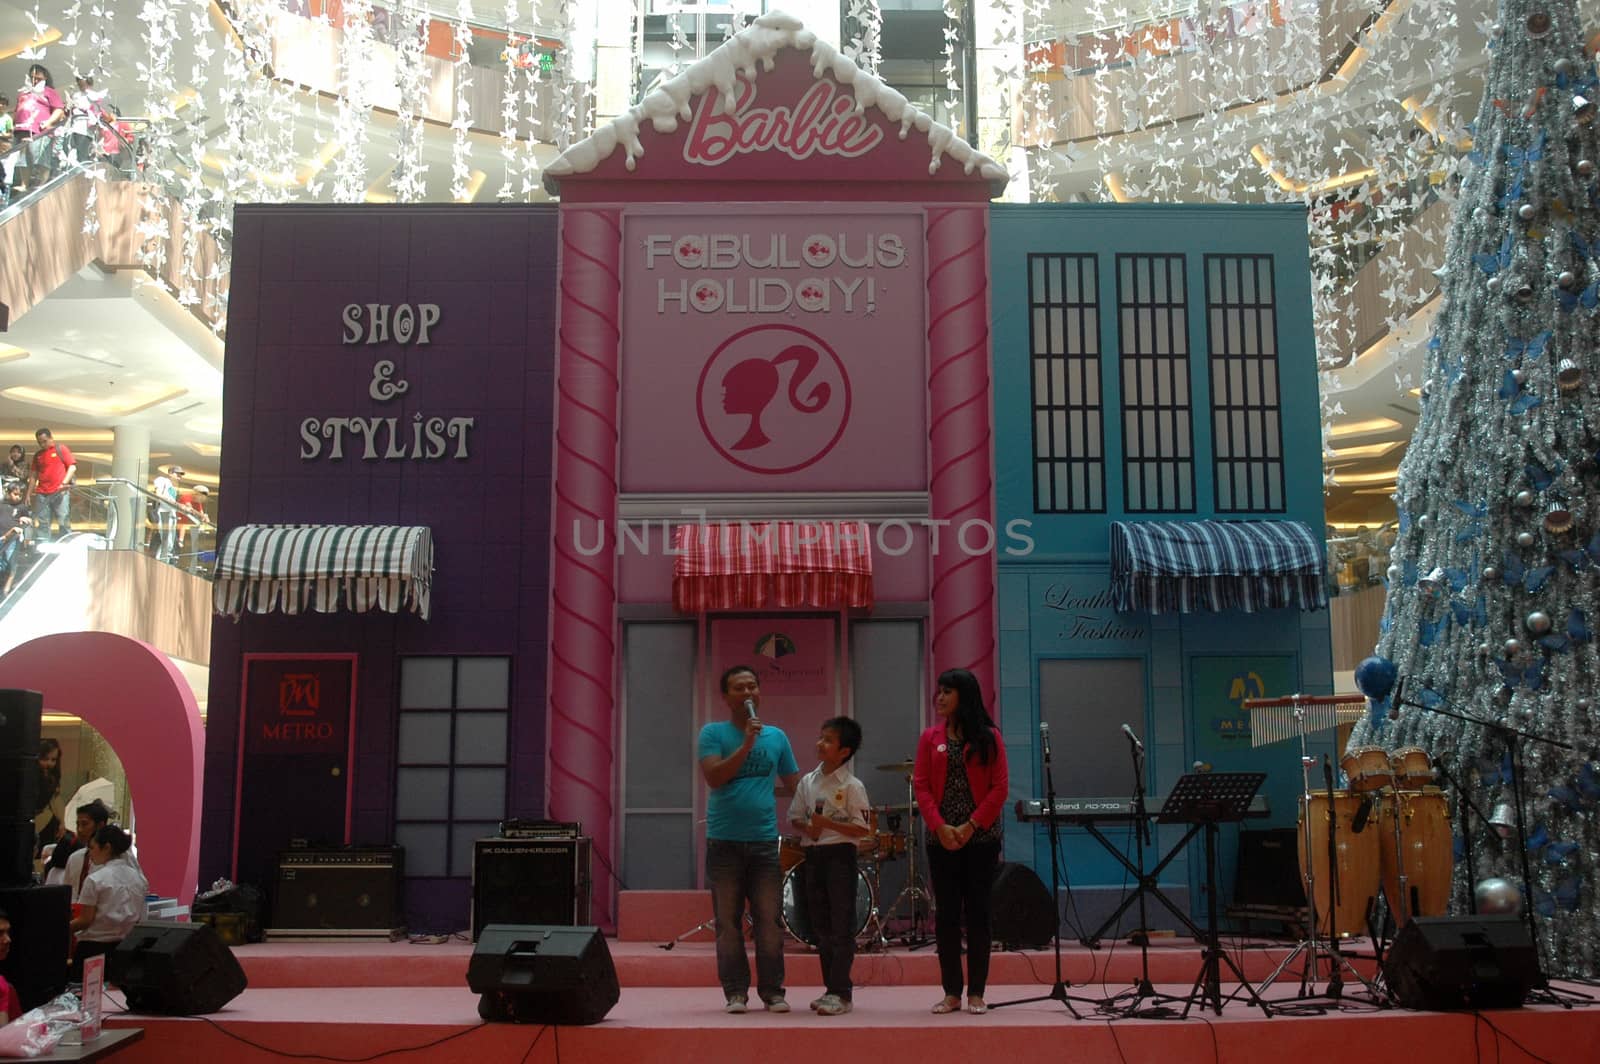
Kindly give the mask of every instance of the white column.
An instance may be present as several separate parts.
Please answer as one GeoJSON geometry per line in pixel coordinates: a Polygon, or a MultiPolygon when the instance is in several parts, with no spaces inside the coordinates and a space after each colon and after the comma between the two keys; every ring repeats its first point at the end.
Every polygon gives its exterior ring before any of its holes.
{"type": "MultiPolygon", "coordinates": [[[[149,487],[149,465],[150,433],[147,427],[131,425],[118,425],[113,428],[114,437],[111,473],[113,477],[122,478],[144,488],[149,487]]],[[[110,494],[118,502],[119,518],[113,546],[116,550],[143,546],[145,498],[123,485],[112,485],[110,494]]]]}

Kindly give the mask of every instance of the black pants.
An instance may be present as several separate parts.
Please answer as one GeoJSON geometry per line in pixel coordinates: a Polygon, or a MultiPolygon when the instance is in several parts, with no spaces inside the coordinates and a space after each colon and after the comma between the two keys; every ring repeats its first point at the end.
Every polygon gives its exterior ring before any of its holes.
{"type": "Polygon", "coordinates": [[[992,941],[991,894],[1001,846],[999,842],[971,843],[955,851],[946,850],[935,841],[928,846],[928,866],[935,900],[935,933],[943,990],[948,997],[960,998],[963,988],[962,957],[962,929],[965,925],[967,962],[966,987],[968,995],[982,997],[986,989],[992,941]]]}
{"type": "Polygon", "coordinates": [[[855,953],[855,910],[857,875],[856,848],[851,842],[807,847],[802,867],[808,920],[819,951],[820,963],[826,992],[847,1001],[852,1000],[851,970],[855,953]]]}

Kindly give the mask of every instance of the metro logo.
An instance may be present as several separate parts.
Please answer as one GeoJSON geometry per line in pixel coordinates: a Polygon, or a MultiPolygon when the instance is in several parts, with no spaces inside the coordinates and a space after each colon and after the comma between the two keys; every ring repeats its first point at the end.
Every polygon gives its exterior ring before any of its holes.
{"type": "Polygon", "coordinates": [[[757,92],[755,83],[741,76],[731,115],[721,93],[715,86],[708,88],[695,107],[683,151],[686,162],[715,167],[741,154],[777,150],[798,161],[817,154],[853,159],[865,155],[883,141],[883,129],[871,123],[850,94],[843,93],[835,82],[826,79],[815,81],[792,107],[753,107],[757,92]]]}

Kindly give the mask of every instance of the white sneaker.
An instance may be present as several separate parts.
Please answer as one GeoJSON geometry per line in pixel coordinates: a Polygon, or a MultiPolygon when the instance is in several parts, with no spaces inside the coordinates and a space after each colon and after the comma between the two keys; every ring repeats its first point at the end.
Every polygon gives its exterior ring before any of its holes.
{"type": "Polygon", "coordinates": [[[818,1015],[839,1015],[848,1013],[853,1010],[853,1002],[830,994],[820,999],[816,1009],[818,1015]]]}
{"type": "Polygon", "coordinates": [[[727,997],[725,1005],[725,1012],[731,1014],[742,1014],[748,1012],[747,999],[744,995],[731,995],[727,997]]]}
{"type": "Polygon", "coordinates": [[[813,1011],[817,1011],[819,1007],[825,1002],[829,1000],[830,995],[825,994],[809,1002],[809,1008],[813,1011]]]}

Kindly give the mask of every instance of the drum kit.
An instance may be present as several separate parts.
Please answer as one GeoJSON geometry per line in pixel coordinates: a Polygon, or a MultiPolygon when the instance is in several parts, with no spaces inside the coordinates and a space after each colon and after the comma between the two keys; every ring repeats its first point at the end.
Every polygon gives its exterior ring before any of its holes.
{"type": "MultiPolygon", "coordinates": [[[[874,807],[871,811],[871,832],[857,842],[857,877],[853,934],[862,948],[889,949],[889,929],[893,920],[906,921],[902,944],[913,945],[927,941],[926,928],[930,925],[931,897],[919,868],[918,814],[912,784],[913,760],[899,762],[876,765],[877,770],[903,775],[906,786],[906,804],[874,807]],[[906,885],[886,909],[880,909],[884,864],[903,859],[907,862],[906,885]]],[[[783,871],[782,922],[787,932],[799,942],[815,946],[799,877],[805,859],[803,846],[797,836],[783,836],[780,840],[780,863],[783,871]]]]}

